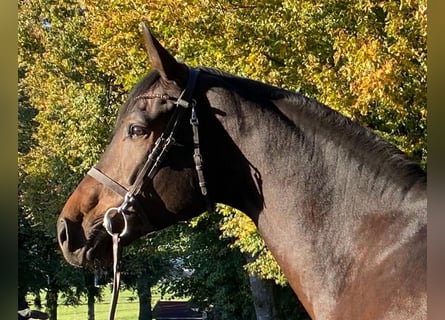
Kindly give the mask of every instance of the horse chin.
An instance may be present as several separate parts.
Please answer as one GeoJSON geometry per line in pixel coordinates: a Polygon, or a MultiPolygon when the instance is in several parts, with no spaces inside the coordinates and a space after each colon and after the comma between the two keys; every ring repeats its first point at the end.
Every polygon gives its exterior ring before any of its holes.
{"type": "MultiPolygon", "coordinates": [[[[113,263],[113,247],[112,238],[105,230],[102,226],[97,229],[92,234],[84,247],[80,249],[76,255],[78,259],[78,266],[91,269],[94,269],[111,267],[113,263]]],[[[128,237],[120,237],[120,246],[126,246],[131,243],[135,239],[128,237]]]]}
{"type": "Polygon", "coordinates": [[[85,263],[85,247],[78,249],[74,251],[70,251],[68,250],[66,245],[65,245],[63,246],[62,247],[62,252],[65,259],[68,263],[74,266],[79,267],[83,267],[85,263]]]}
{"type": "Polygon", "coordinates": [[[105,252],[101,251],[103,250],[98,250],[94,248],[89,248],[91,249],[86,250],[84,262],[83,267],[91,269],[105,268],[111,266],[113,261],[112,259],[112,255],[111,248],[105,252]]]}
{"type": "Polygon", "coordinates": [[[101,249],[97,247],[83,247],[72,252],[68,252],[67,250],[63,250],[64,257],[68,263],[74,266],[83,268],[88,269],[94,269],[110,267],[112,264],[112,255],[111,248],[101,249]]]}
{"type": "Polygon", "coordinates": [[[112,252],[112,246],[111,237],[105,238],[102,236],[98,236],[90,239],[84,246],[73,251],[68,249],[68,243],[64,243],[62,246],[62,251],[65,258],[68,263],[72,265],[77,267],[81,267],[87,269],[92,269],[105,268],[111,266],[113,261],[112,252]]]}

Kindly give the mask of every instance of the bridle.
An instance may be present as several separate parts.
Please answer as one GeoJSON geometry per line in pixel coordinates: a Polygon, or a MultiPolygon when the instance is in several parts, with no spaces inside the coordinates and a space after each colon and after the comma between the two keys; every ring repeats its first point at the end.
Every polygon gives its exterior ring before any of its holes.
{"type": "Polygon", "coordinates": [[[139,172],[132,186],[128,189],[117,182],[95,167],[93,167],[88,171],[88,175],[92,177],[121,196],[123,200],[122,204],[117,207],[112,207],[105,211],[103,225],[106,231],[112,236],[113,244],[113,271],[114,275],[112,299],[110,306],[109,317],[110,320],[114,319],[115,312],[119,293],[120,273],[120,259],[122,252],[122,248],[120,244],[120,238],[124,236],[128,233],[128,227],[127,216],[131,214],[138,214],[144,224],[152,226],[147,215],[143,212],[141,213],[134,207],[137,202],[137,196],[139,195],[144,184],[153,180],[168,152],[176,143],[175,136],[178,127],[182,120],[187,109],[191,109],[190,124],[192,126],[193,134],[194,153],[193,157],[201,191],[206,203],[207,210],[212,212],[213,206],[208,195],[206,182],[204,178],[198,126],[199,124],[198,117],[196,111],[196,100],[192,98],[200,71],[199,69],[189,68],[189,76],[186,87],[177,99],[171,97],[165,94],[145,95],[141,97],[145,99],[161,98],[167,100],[173,101],[175,109],[162,134],[156,141],[152,150],[143,166],[139,172]],[[111,216],[113,214],[122,216],[124,223],[123,231],[117,232],[113,231],[111,216]],[[132,207],[136,210],[130,212],[128,209],[132,207]]]}
{"type": "MultiPolygon", "coordinates": [[[[194,156],[193,156],[201,190],[208,204],[207,188],[203,172],[198,127],[199,123],[196,111],[196,100],[193,99],[193,94],[200,71],[199,69],[189,68],[189,79],[186,87],[177,99],[171,97],[165,94],[158,94],[138,96],[136,99],[140,98],[149,99],[160,98],[173,101],[175,108],[174,112],[161,135],[156,141],[152,150],[142,168],[138,173],[132,186],[128,189],[117,182],[95,167],[92,167],[88,172],[89,175],[118,194],[123,198],[122,204],[118,207],[109,208],[104,215],[104,227],[111,236],[114,233],[112,229],[111,214],[121,214],[124,220],[124,228],[120,233],[120,237],[126,236],[127,230],[127,215],[133,214],[127,210],[136,203],[137,197],[141,192],[142,186],[147,182],[152,181],[171,147],[176,145],[175,134],[178,127],[182,120],[187,109],[191,109],[191,114],[190,123],[193,130],[194,156]]],[[[153,226],[149,221],[146,215],[140,215],[144,223],[153,226]]]]}

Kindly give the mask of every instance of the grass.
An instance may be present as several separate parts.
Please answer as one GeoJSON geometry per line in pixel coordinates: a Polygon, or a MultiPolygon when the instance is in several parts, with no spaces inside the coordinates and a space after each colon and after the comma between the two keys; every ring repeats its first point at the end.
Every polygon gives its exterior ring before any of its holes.
{"type": "MultiPolygon", "coordinates": [[[[139,303],[136,295],[130,291],[121,291],[119,295],[119,299],[116,312],[116,318],[123,320],[133,320],[138,318],[139,303]]],[[[58,320],[76,320],[87,319],[87,304],[85,302],[77,306],[72,306],[58,305],[58,320]]],[[[108,320],[109,305],[111,298],[110,290],[104,290],[103,298],[101,302],[95,302],[95,320],[108,320]]],[[[156,297],[153,297],[152,302],[156,303],[156,297]]]]}
{"type": "MultiPolygon", "coordinates": [[[[122,290],[120,291],[116,314],[116,319],[123,320],[134,320],[138,318],[139,302],[136,293],[128,290],[122,290]]],[[[58,320],[80,320],[87,319],[87,305],[84,299],[81,304],[77,306],[69,306],[61,304],[58,307],[58,320]]],[[[108,287],[103,290],[103,297],[101,302],[95,302],[95,320],[108,320],[109,305],[111,300],[111,291],[108,287]]],[[[169,300],[169,296],[162,297],[159,291],[153,288],[152,293],[152,309],[158,300],[169,300]]],[[[32,297],[29,297],[28,301],[32,301],[32,297]]],[[[42,304],[46,303],[42,300],[42,304]]],[[[31,309],[33,307],[30,302],[31,309]]]]}

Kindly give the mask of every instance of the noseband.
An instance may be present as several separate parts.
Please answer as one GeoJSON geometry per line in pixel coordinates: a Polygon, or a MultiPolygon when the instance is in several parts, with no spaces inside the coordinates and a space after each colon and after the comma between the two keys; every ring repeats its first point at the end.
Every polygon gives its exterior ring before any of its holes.
{"type": "Polygon", "coordinates": [[[124,198],[120,207],[112,207],[105,211],[103,225],[107,232],[112,236],[113,242],[113,266],[114,276],[112,300],[109,315],[109,320],[114,319],[118,295],[120,277],[119,262],[121,253],[120,238],[124,236],[128,233],[128,227],[127,216],[134,213],[128,211],[129,208],[133,207],[135,212],[142,220],[144,224],[150,227],[155,227],[150,222],[148,217],[144,212],[140,213],[134,206],[141,191],[143,184],[149,181],[152,181],[170,148],[175,144],[175,134],[178,126],[181,122],[187,109],[191,108],[190,126],[192,126],[193,134],[194,152],[193,156],[201,192],[204,197],[206,202],[207,210],[212,211],[212,206],[207,193],[207,189],[203,171],[198,128],[199,123],[195,108],[197,102],[192,98],[199,74],[199,69],[189,68],[189,77],[186,88],[182,91],[180,96],[175,100],[167,95],[145,95],[140,97],[147,99],[158,98],[160,97],[167,100],[173,100],[175,107],[174,112],[161,135],[156,141],[154,147],[136,178],[132,186],[128,189],[108,176],[97,168],[93,167],[88,171],[89,175],[124,198]],[[124,221],[124,226],[121,232],[114,232],[112,227],[111,214],[115,215],[120,214],[124,221]]]}

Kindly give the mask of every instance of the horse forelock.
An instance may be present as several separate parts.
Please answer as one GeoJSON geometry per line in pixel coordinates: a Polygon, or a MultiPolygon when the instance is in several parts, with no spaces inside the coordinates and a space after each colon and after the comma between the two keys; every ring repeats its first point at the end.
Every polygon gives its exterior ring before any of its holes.
{"type": "Polygon", "coordinates": [[[136,98],[141,95],[145,93],[160,77],[159,73],[156,71],[152,71],[142,78],[132,89],[129,93],[126,100],[120,109],[117,117],[116,124],[114,130],[119,126],[123,117],[129,112],[133,109],[137,100],[136,98]]]}

